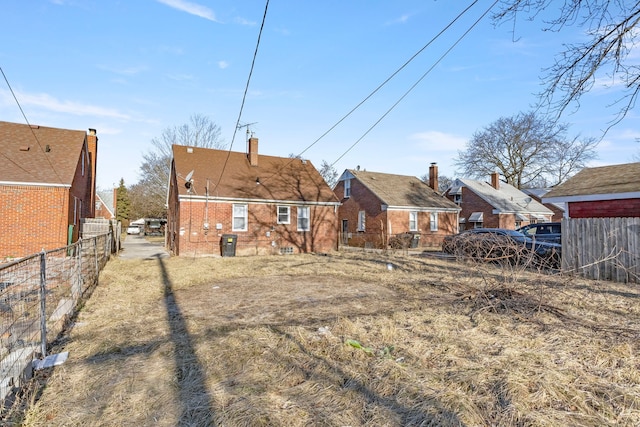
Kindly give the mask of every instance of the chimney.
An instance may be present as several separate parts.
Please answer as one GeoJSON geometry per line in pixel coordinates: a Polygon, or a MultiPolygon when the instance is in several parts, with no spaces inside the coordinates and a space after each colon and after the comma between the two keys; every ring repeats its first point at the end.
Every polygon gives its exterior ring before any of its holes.
{"type": "Polygon", "coordinates": [[[493,172],[491,175],[491,186],[497,190],[501,189],[500,188],[499,172],[493,172]]]}
{"type": "Polygon", "coordinates": [[[90,186],[91,184],[90,193],[91,191],[90,200],[90,212],[89,217],[92,218],[95,216],[96,186],[97,164],[97,149],[98,139],[96,129],[89,128],[87,138],[87,146],[89,154],[89,166],[91,169],[91,179],[90,186]]]}
{"type": "Polygon", "coordinates": [[[258,138],[252,137],[248,139],[248,159],[251,166],[258,166],[258,138]]]}
{"type": "Polygon", "coordinates": [[[433,162],[430,164],[429,171],[429,185],[433,190],[438,191],[438,170],[437,163],[433,162]]]}

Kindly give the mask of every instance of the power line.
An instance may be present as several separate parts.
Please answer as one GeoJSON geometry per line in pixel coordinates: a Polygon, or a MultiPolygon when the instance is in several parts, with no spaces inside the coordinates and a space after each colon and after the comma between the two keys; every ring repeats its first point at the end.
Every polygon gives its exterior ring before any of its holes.
{"type": "Polygon", "coordinates": [[[371,127],[342,154],[331,164],[332,167],[350,151],[372,130],[408,95],[444,58],[468,35],[471,31],[490,11],[500,0],[496,0],[455,42],[444,54],[440,56],[436,62],[399,98],[371,127]]]}
{"type": "MultiPolygon", "coordinates": [[[[62,179],[59,175],[57,171],[54,167],[49,158],[45,153],[45,151],[40,143],[40,142],[24,112],[1,66],[0,70],[8,87],[22,115],[39,147],[45,158],[49,164],[52,170],[60,182],[60,183],[64,183],[62,179]]],[[[24,171],[30,174],[31,172],[26,170],[9,158],[3,152],[3,156],[8,159],[17,166],[24,171]]]]}
{"type": "MultiPolygon", "coordinates": [[[[446,25],[421,48],[415,53],[401,66],[388,77],[361,101],[340,119],[318,138],[297,155],[296,158],[301,156],[332,131],[352,114],[390,81],[416,58],[420,54],[443,34],[475,5],[479,0],[475,0],[446,25]]],[[[265,182],[271,178],[276,174],[272,174],[262,181],[265,182]]],[[[283,166],[283,168],[289,165],[293,160],[293,159],[283,166]]]]}
{"type": "Polygon", "coordinates": [[[240,109],[234,130],[231,143],[224,163],[217,181],[213,189],[214,193],[222,179],[223,174],[228,162],[238,129],[240,128],[240,122],[249,86],[253,71],[263,30],[266,19],[269,4],[269,0],[267,0],[265,6],[263,17],[251,65],[249,74],[245,88],[240,109]]]}

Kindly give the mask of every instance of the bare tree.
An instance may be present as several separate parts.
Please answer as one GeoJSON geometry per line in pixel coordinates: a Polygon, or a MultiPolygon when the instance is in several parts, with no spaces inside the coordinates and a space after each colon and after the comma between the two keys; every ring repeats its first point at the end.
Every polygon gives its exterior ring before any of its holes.
{"type": "Polygon", "coordinates": [[[566,139],[567,125],[545,120],[531,112],[519,114],[513,117],[503,117],[497,120],[481,131],[476,132],[466,146],[466,150],[458,152],[458,158],[454,161],[464,176],[480,178],[486,177],[496,170],[502,174],[508,183],[518,188],[522,188],[541,183],[552,185],[558,184],[584,167],[586,162],[594,158],[597,141],[589,138],[580,141],[577,136],[570,140],[566,139]]]}
{"type": "Polygon", "coordinates": [[[329,187],[333,188],[337,182],[339,175],[337,170],[330,164],[326,160],[322,160],[321,166],[320,167],[319,172],[329,186],[329,187]]]}
{"type": "Polygon", "coordinates": [[[197,147],[224,149],[226,145],[221,138],[221,128],[208,117],[200,114],[195,114],[190,117],[189,123],[164,129],[161,136],[151,140],[152,148],[143,155],[143,161],[140,168],[140,181],[131,188],[132,206],[139,217],[166,217],[165,207],[172,155],[172,145],[176,144],[197,147]]]}
{"type": "Polygon", "coordinates": [[[517,32],[517,19],[523,17],[528,20],[535,20],[543,12],[557,11],[553,18],[544,21],[543,31],[559,31],[568,26],[577,26],[585,29],[588,39],[582,43],[565,45],[565,50],[557,54],[554,64],[549,67],[542,78],[544,87],[540,97],[541,104],[550,108],[558,117],[571,105],[578,107],[580,97],[589,91],[602,77],[606,77],[610,85],[622,87],[622,95],[616,102],[619,108],[611,125],[618,123],[635,105],[640,89],[640,67],[631,52],[635,47],[637,51],[640,20],[640,1],[608,0],[567,0],[560,2],[549,0],[503,0],[501,8],[493,17],[496,23],[511,21],[517,32]]]}

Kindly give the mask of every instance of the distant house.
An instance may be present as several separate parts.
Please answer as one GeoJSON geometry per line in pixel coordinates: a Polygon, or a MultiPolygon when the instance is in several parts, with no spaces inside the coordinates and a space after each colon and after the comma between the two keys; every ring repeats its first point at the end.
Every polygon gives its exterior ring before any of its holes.
{"type": "Polygon", "coordinates": [[[551,190],[548,188],[530,188],[528,189],[522,189],[523,192],[538,202],[542,203],[542,204],[553,212],[553,215],[550,221],[559,222],[564,216],[566,205],[564,202],[552,203],[542,202],[542,197],[547,194],[551,190]]]}
{"type": "Polygon", "coordinates": [[[94,217],[96,197],[95,188],[97,141],[96,131],[90,128],[89,132],[4,122],[0,122],[0,150],[3,158],[0,176],[0,259],[26,256],[40,251],[62,247],[77,240],[82,219],[94,217]]]}
{"type": "Polygon", "coordinates": [[[333,190],[342,203],[337,214],[340,222],[341,243],[353,246],[384,248],[397,242],[401,235],[412,234],[411,247],[440,247],[444,236],[456,233],[457,229],[459,207],[436,192],[433,188],[437,188],[437,167],[433,164],[430,170],[430,186],[414,176],[397,175],[348,169],[344,171],[333,190]]]}
{"type": "Polygon", "coordinates": [[[95,218],[111,219],[115,219],[115,191],[97,191],[96,197],[95,208],[95,218]]]}
{"type": "Polygon", "coordinates": [[[542,200],[546,203],[566,203],[565,217],[570,218],[636,217],[640,217],[640,162],[633,163],[589,168],[585,168],[562,184],[555,187],[543,196],[542,200]]]}
{"type": "Polygon", "coordinates": [[[489,182],[461,178],[454,180],[450,188],[445,191],[445,196],[461,208],[460,217],[460,230],[479,227],[514,229],[532,223],[551,221],[554,212],[530,196],[507,183],[500,181],[498,173],[492,173],[489,182]]]}
{"type": "Polygon", "coordinates": [[[174,145],[169,187],[166,235],[168,248],[174,255],[220,255],[230,238],[234,243],[236,255],[278,254],[333,251],[337,246],[337,229],[336,214],[339,202],[320,174],[308,160],[260,155],[258,151],[258,138],[251,137],[248,142],[248,153],[174,145]]]}

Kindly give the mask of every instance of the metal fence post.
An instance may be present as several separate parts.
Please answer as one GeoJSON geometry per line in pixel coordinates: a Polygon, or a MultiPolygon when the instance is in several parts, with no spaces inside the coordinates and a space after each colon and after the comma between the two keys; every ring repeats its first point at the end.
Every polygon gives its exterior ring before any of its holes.
{"type": "Polygon", "coordinates": [[[40,254],[40,309],[41,313],[40,317],[41,337],[41,348],[42,358],[46,357],[47,338],[46,319],[46,252],[43,250],[40,254]]]}

